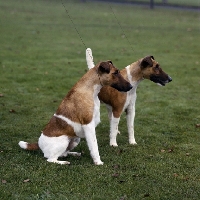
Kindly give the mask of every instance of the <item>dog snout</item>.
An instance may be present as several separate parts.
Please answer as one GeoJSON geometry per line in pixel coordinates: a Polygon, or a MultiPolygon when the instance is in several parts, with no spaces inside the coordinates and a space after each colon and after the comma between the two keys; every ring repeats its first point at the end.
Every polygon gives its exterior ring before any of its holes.
{"type": "Polygon", "coordinates": [[[121,92],[126,92],[130,91],[133,87],[128,81],[127,84],[122,88],[121,92]]]}
{"type": "Polygon", "coordinates": [[[168,77],[168,82],[171,82],[172,80],[172,79],[169,75],[168,77]]]}
{"type": "Polygon", "coordinates": [[[131,90],[133,87],[129,82],[129,86],[127,88],[129,89],[127,91],[131,90]]]}
{"type": "Polygon", "coordinates": [[[128,82],[124,83],[123,84],[121,83],[115,84],[117,83],[113,84],[110,85],[110,86],[116,89],[121,92],[127,92],[133,88],[131,84],[128,82]]]}

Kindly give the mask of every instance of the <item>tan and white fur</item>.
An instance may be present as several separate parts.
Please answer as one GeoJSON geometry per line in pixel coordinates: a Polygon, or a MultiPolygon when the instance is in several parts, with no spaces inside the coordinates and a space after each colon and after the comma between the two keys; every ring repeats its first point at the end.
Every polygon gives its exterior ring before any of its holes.
{"type": "Polygon", "coordinates": [[[79,144],[81,138],[86,138],[87,144],[89,148],[91,156],[93,160],[95,165],[102,165],[103,163],[100,158],[97,141],[96,135],[95,128],[100,121],[100,113],[99,111],[100,103],[97,95],[102,87],[102,86],[109,85],[115,88],[120,91],[126,92],[132,88],[129,82],[124,79],[117,68],[115,68],[111,61],[107,61],[100,63],[88,71],[74,86],[68,93],[63,100],[57,110],[43,130],[38,142],[34,143],[29,143],[22,141],[19,142],[19,146],[24,149],[30,150],[34,150],[41,149],[47,161],[60,164],[71,164],[67,161],[59,161],[58,158],[67,156],[69,154],[80,156],[82,154],[75,152],[69,152],[73,149],[79,144]]]}
{"type": "MultiPolygon", "coordinates": [[[[116,138],[118,133],[120,133],[118,130],[118,126],[122,112],[124,111],[126,112],[127,124],[129,139],[129,143],[133,145],[137,144],[135,140],[134,131],[135,106],[136,98],[136,90],[139,83],[144,79],[148,79],[162,86],[171,81],[172,81],[171,77],[166,74],[161,68],[158,62],[154,58],[153,56],[147,56],[129,65],[120,71],[125,80],[129,81],[133,87],[131,90],[126,93],[120,93],[116,90],[108,86],[102,87],[98,96],[101,102],[105,103],[107,109],[110,122],[110,146],[118,146],[116,138]]],[[[89,47],[86,51],[86,59],[89,70],[94,66],[92,51],[89,47]]]]}

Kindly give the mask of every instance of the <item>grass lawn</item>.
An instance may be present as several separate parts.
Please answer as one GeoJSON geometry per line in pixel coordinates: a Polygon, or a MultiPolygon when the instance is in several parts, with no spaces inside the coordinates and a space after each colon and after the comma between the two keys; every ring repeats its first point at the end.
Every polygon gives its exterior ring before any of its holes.
{"type": "Polygon", "coordinates": [[[130,200],[134,199],[171,200],[195,200],[200,199],[200,128],[196,128],[196,124],[200,124],[200,31],[199,27],[200,17],[198,12],[163,9],[152,10],[128,5],[109,4],[96,2],[64,1],[65,9],[60,1],[48,0],[44,1],[7,0],[0,2],[0,101],[0,180],[0,200],[17,199],[21,200],[36,199],[61,199],[76,200],[80,199],[97,200],[130,200]],[[101,122],[96,129],[101,158],[104,163],[103,167],[93,165],[86,142],[82,140],[76,150],[83,153],[81,158],[69,157],[65,159],[71,162],[71,166],[65,166],[49,163],[44,159],[41,151],[28,152],[19,148],[18,143],[21,140],[33,142],[37,140],[43,128],[55,111],[63,98],[70,89],[86,71],[85,52],[86,47],[92,48],[95,62],[111,59],[116,66],[121,69],[133,62],[147,55],[153,55],[160,65],[174,80],[165,87],[159,87],[151,81],[146,80],[140,83],[137,93],[135,128],[135,134],[138,145],[134,146],[129,146],[125,115],[121,116],[120,127],[121,134],[117,136],[119,148],[109,147],[109,124],[105,107],[101,106],[101,122]]]}

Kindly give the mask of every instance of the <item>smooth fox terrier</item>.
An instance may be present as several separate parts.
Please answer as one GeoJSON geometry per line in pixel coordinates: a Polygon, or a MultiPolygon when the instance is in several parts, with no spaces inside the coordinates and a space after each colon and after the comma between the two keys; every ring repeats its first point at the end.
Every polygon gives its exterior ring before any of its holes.
{"type": "Polygon", "coordinates": [[[108,61],[100,63],[88,71],[74,86],[68,93],[63,100],[58,108],[56,112],[52,117],[42,132],[37,143],[29,143],[22,141],[19,142],[19,146],[24,149],[30,150],[34,150],[41,149],[47,161],[60,164],[71,164],[67,161],[58,161],[58,157],[64,157],[70,154],[80,156],[80,153],[74,152],[69,152],[73,149],[79,144],[81,138],[86,138],[87,144],[89,148],[91,156],[93,160],[95,165],[102,165],[103,163],[100,158],[97,141],[96,137],[95,128],[100,121],[100,102],[97,96],[102,86],[108,85],[120,91],[126,92],[133,88],[132,87],[131,84],[123,78],[118,69],[113,65],[111,61],[108,61]]]}
{"type": "MultiPolygon", "coordinates": [[[[98,95],[100,101],[106,104],[107,109],[110,122],[110,146],[118,146],[116,141],[117,133],[121,133],[118,130],[118,126],[121,114],[124,110],[126,112],[127,124],[129,139],[129,143],[133,145],[137,144],[135,140],[134,133],[134,123],[135,113],[136,91],[137,87],[140,82],[144,79],[148,79],[156,83],[161,86],[165,86],[165,84],[171,82],[172,78],[167,74],[163,71],[159,64],[154,58],[153,56],[147,56],[129,65],[120,71],[123,77],[132,84],[133,88],[129,92],[125,93],[121,93],[109,86],[103,86],[98,95]]],[[[89,70],[94,66],[92,51],[89,47],[86,51],[86,59],[89,70]]]]}

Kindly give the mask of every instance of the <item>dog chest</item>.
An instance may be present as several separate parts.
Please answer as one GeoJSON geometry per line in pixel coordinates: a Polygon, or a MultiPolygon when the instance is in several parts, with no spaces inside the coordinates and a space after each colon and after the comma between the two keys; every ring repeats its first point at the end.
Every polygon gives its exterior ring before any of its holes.
{"type": "Polygon", "coordinates": [[[95,124],[95,128],[100,122],[100,101],[97,95],[98,95],[99,92],[101,87],[97,85],[95,85],[94,88],[94,93],[93,97],[94,101],[94,108],[93,119],[95,124]]]}
{"type": "Polygon", "coordinates": [[[133,106],[136,100],[137,94],[136,95],[136,90],[137,86],[135,87],[133,87],[133,89],[131,91],[127,92],[127,96],[126,101],[124,105],[123,112],[126,108],[127,109],[128,106],[133,106]]]}

